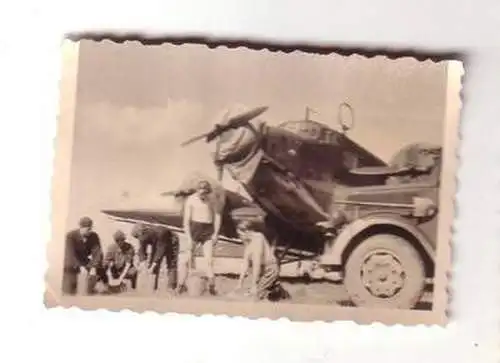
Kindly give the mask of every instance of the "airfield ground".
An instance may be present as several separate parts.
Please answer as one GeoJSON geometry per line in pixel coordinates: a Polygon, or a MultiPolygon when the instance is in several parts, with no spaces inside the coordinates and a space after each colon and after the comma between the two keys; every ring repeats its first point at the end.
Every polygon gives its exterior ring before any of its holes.
{"type": "MultiPolygon", "coordinates": [[[[295,278],[291,279],[287,278],[282,281],[283,286],[291,296],[289,303],[346,306],[353,306],[343,285],[333,283],[326,281],[314,281],[310,282],[295,278]]],[[[166,288],[166,279],[160,277],[159,284],[159,289],[152,293],[152,281],[146,277],[142,277],[139,281],[137,289],[133,290],[129,288],[125,291],[120,293],[121,296],[139,297],[143,296],[148,297],[154,296],[160,298],[175,298],[166,288]]],[[[227,301],[234,300],[245,300],[243,294],[236,294],[232,293],[236,285],[236,276],[226,275],[217,275],[217,284],[218,296],[203,296],[202,299],[221,300],[227,301]]],[[[426,292],[422,300],[416,308],[420,310],[427,310],[431,309],[432,292],[426,292]]]]}
{"type": "MultiPolygon", "coordinates": [[[[282,281],[283,287],[290,293],[291,299],[287,302],[302,304],[348,306],[354,305],[349,300],[347,292],[342,284],[336,284],[328,281],[308,282],[303,279],[295,278],[287,278],[283,277],[282,281]]],[[[236,285],[236,280],[235,271],[239,271],[241,262],[239,258],[242,254],[241,247],[233,244],[221,243],[215,250],[216,259],[214,268],[217,274],[217,288],[220,295],[215,297],[207,296],[203,296],[203,299],[208,299],[227,300],[234,299],[238,300],[242,298],[238,296],[227,296],[232,292],[236,285]]],[[[147,297],[152,297],[151,281],[147,281],[147,278],[141,277],[137,290],[129,290],[119,293],[124,296],[147,297]]],[[[418,305],[416,309],[431,310],[432,292],[426,292],[423,297],[422,301],[418,305]]],[[[166,281],[160,278],[159,285],[159,290],[153,293],[156,296],[163,298],[173,298],[172,295],[166,292],[166,281]]],[[[130,225],[126,224],[120,224],[121,229],[129,232],[130,225]]],[[[111,231],[117,228],[113,225],[107,229],[111,231]]],[[[85,286],[83,279],[78,285],[81,287],[85,286]]],[[[166,274],[162,267],[161,277],[167,275],[166,274]]],[[[129,241],[134,244],[134,238],[129,241]]],[[[108,235],[103,232],[102,235],[108,235]]]]}

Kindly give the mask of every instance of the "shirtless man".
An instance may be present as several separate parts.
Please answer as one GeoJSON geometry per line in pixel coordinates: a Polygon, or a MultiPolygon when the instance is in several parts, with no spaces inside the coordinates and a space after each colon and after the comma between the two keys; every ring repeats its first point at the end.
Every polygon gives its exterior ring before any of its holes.
{"type": "Polygon", "coordinates": [[[210,294],[215,295],[215,278],[213,270],[213,248],[218,239],[219,232],[221,225],[221,215],[216,209],[210,199],[210,195],[212,191],[211,185],[206,181],[199,181],[196,193],[189,196],[186,201],[184,207],[183,227],[187,238],[187,243],[181,250],[179,256],[179,282],[177,292],[180,293],[186,289],[185,284],[188,276],[194,267],[194,254],[196,249],[199,245],[203,245],[203,254],[206,264],[206,276],[208,279],[208,288],[210,294]]]}
{"type": "Polygon", "coordinates": [[[274,286],[278,279],[279,270],[274,248],[269,242],[264,234],[256,228],[253,227],[251,221],[243,220],[237,223],[237,230],[244,244],[244,249],[241,273],[235,290],[240,290],[251,265],[252,267],[252,276],[250,294],[254,297],[260,299],[265,298],[269,289],[274,286]]]}

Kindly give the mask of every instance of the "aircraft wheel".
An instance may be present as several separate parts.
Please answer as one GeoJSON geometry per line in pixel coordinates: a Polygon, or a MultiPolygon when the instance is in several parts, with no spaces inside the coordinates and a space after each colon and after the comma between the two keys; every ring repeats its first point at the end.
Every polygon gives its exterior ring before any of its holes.
{"type": "Polygon", "coordinates": [[[367,238],[354,249],[348,258],[345,265],[344,285],[352,301],[358,306],[377,308],[410,309],[421,299],[425,285],[425,273],[424,264],[417,250],[404,238],[390,234],[377,234],[367,238]]]}

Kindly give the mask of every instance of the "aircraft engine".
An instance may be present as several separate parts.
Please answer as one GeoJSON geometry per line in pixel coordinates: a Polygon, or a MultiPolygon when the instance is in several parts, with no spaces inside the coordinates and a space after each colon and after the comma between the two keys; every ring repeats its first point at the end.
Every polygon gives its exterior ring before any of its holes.
{"type": "MultiPolygon", "coordinates": [[[[242,127],[234,128],[229,129],[218,136],[217,145],[217,151],[215,156],[216,160],[214,161],[221,163],[237,163],[245,159],[250,155],[254,153],[259,146],[261,135],[261,131],[262,122],[256,119],[248,122],[247,124],[242,127]]],[[[238,109],[229,111],[223,121],[218,127],[226,127],[228,120],[242,113],[242,110],[238,109]]]]}

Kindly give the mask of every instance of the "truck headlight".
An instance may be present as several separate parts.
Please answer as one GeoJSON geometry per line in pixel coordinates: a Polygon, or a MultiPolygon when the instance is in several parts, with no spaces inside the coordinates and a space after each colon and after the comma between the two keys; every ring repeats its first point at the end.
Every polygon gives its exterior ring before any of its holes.
{"type": "Polygon", "coordinates": [[[412,215],[415,217],[429,217],[433,216],[436,212],[437,211],[437,207],[433,200],[429,198],[419,197],[414,197],[413,200],[413,208],[412,215]]]}

